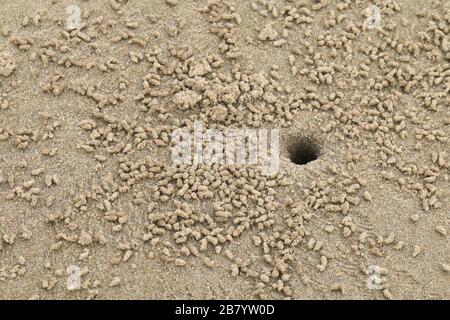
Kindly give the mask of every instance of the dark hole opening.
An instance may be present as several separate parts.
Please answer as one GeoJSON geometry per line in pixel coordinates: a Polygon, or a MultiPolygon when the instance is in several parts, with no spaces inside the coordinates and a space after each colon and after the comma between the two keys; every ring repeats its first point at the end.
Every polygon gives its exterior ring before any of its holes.
{"type": "Polygon", "coordinates": [[[305,165],[313,161],[318,159],[319,155],[319,148],[316,142],[309,138],[300,138],[293,143],[289,149],[289,154],[290,160],[294,163],[298,165],[305,165]]]}

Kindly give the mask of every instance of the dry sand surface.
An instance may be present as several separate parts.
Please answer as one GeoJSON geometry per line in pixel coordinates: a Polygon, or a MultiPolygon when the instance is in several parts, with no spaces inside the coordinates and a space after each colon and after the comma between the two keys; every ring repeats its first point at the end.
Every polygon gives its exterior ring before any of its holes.
{"type": "Polygon", "coordinates": [[[450,147],[450,0],[95,0],[0,0],[0,299],[446,299],[450,299],[450,147]],[[171,160],[171,133],[177,128],[193,128],[194,121],[201,121],[205,128],[280,128],[280,171],[274,176],[263,175],[255,165],[175,165],[171,160]],[[368,8],[375,4],[381,13],[380,28],[374,27],[368,8]],[[80,8],[80,24],[73,28],[72,14],[65,10],[72,4],[80,8]],[[79,271],[80,287],[67,285],[79,271]],[[297,165],[308,155],[313,161],[297,165]]]}

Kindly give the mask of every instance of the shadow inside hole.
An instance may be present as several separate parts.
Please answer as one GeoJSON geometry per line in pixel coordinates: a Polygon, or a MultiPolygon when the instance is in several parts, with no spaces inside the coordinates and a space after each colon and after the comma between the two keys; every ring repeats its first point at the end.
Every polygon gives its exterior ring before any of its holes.
{"type": "Polygon", "coordinates": [[[317,160],[320,154],[319,146],[313,139],[309,138],[299,138],[292,142],[288,149],[289,155],[290,160],[295,164],[300,165],[305,165],[313,161],[317,160]]]}

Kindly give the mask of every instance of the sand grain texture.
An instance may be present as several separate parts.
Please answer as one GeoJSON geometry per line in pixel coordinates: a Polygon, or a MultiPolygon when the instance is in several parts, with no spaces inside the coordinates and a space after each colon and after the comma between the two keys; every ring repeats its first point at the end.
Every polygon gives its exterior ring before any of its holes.
{"type": "Polygon", "coordinates": [[[77,0],[0,0],[0,299],[285,299],[450,299],[450,147],[450,2],[445,0],[281,0],[277,1],[197,0],[77,0]],[[252,165],[173,166],[170,156],[171,132],[179,127],[192,129],[195,120],[210,128],[279,128],[281,133],[281,171],[274,177],[265,177],[252,165]],[[302,166],[295,163],[294,147],[311,142],[316,160],[302,166]],[[381,29],[367,28],[367,9],[372,3],[381,9],[381,29]],[[76,291],[67,288],[68,266],[79,266],[82,286],[76,291]],[[68,28],[66,8],[72,4],[81,8],[81,26],[68,28]],[[375,265],[380,279],[379,287],[370,289],[366,283],[375,265]]]}

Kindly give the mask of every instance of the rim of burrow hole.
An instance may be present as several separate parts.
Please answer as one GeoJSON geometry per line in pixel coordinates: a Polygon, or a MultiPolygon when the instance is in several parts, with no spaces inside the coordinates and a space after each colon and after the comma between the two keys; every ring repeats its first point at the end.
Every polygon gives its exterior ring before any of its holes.
{"type": "Polygon", "coordinates": [[[306,134],[299,133],[288,136],[286,146],[288,157],[291,163],[301,167],[312,163],[318,159],[323,156],[323,143],[321,139],[311,134],[306,134]]]}

